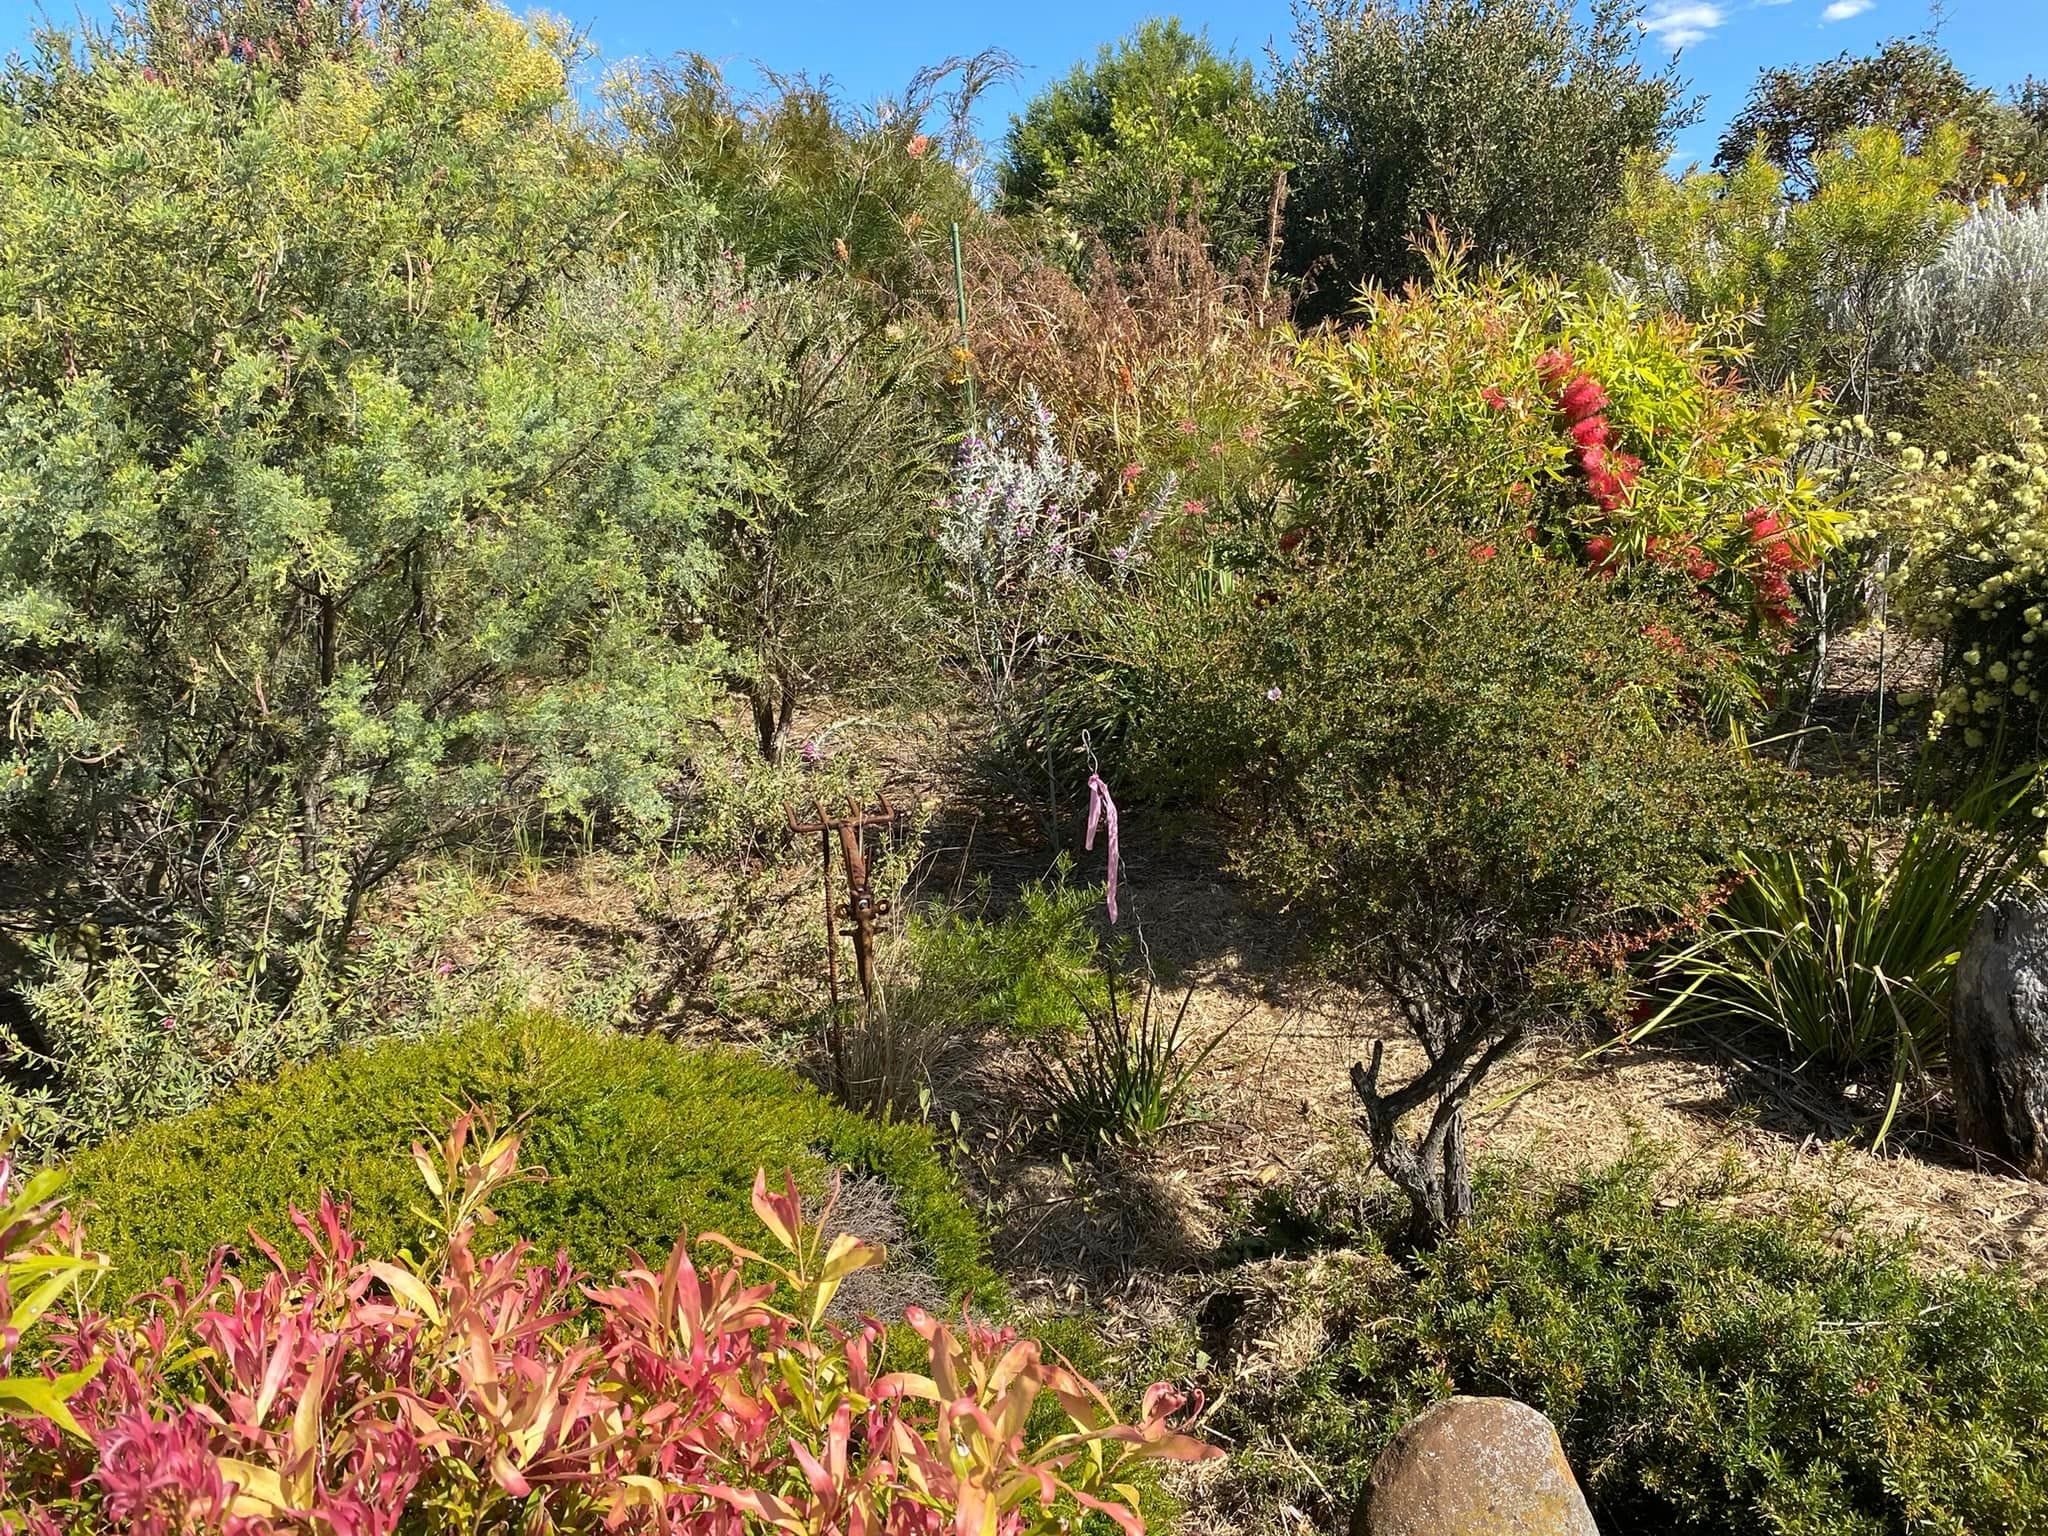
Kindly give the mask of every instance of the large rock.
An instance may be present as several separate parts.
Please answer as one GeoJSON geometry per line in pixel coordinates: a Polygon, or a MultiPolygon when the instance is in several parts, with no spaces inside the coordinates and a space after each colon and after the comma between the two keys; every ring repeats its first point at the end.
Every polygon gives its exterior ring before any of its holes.
{"type": "Polygon", "coordinates": [[[1536,1409],[1512,1399],[1457,1396],[1436,1404],[1407,1425],[1382,1454],[1351,1520],[1350,1536],[1598,1536],[1597,1528],[1550,1421],[1536,1409]]]}
{"type": "Polygon", "coordinates": [[[1990,902],[1980,917],[1959,959],[1951,1016],[1951,1066],[1961,1136],[1967,1144],[2028,1177],[2048,1179],[2048,911],[2013,895],[1990,902]]]}

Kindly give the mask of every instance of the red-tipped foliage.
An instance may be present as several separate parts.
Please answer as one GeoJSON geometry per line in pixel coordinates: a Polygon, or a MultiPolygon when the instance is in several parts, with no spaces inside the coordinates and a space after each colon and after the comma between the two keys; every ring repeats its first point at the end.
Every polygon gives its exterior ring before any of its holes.
{"type": "MultiPolygon", "coordinates": [[[[1135,1423],[1122,1423],[1097,1388],[1010,1332],[908,1314],[928,1357],[921,1371],[883,1371],[887,1332],[876,1320],[830,1322],[826,1314],[846,1277],[882,1261],[880,1249],[805,1219],[793,1182],[774,1192],[758,1177],[753,1206],[782,1257],[773,1260],[707,1233],[726,1256],[701,1270],[681,1239],[657,1268],[633,1268],[598,1286],[520,1243],[486,1256],[474,1248],[494,1191],[523,1176],[513,1136],[479,1135],[465,1117],[441,1147],[414,1155],[441,1208],[438,1249],[420,1264],[361,1257],[343,1206],[293,1218],[313,1251],[249,1284],[212,1269],[197,1286],[168,1285],[128,1318],[53,1310],[41,1322],[35,1376],[53,1409],[0,1423],[0,1530],[136,1532],[136,1536],[395,1536],[400,1529],[568,1530],[730,1536],[771,1528],[791,1535],[934,1536],[950,1531],[1019,1536],[1065,1528],[1053,1505],[1066,1500],[1106,1513],[1133,1536],[1145,1529],[1124,1488],[1137,1462],[1217,1454],[1173,1425],[1186,1400],[1155,1386],[1135,1423]],[[1049,1392],[1066,1408],[1068,1428],[1045,1439],[1027,1433],[1035,1402],[1049,1392]]],[[[0,1284],[17,1271],[43,1273],[67,1252],[45,1187],[30,1191],[41,1225],[6,1222],[9,1171],[0,1163],[0,1284]]]]}

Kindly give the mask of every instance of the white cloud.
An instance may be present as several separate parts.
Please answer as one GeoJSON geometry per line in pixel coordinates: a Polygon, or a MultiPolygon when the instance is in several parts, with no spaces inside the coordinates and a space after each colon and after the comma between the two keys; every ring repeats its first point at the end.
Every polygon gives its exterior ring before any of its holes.
{"type": "Polygon", "coordinates": [[[1831,0],[1822,13],[1822,22],[1829,23],[1843,21],[1864,13],[1873,7],[1875,0],[1831,0]]]}
{"type": "MultiPolygon", "coordinates": [[[[1640,29],[1674,51],[1700,41],[1724,23],[1725,13],[1720,6],[1707,0],[1660,0],[1639,22],[1640,29]]],[[[1836,0],[1835,4],[1857,4],[1859,0],[1836,0]]],[[[1860,0],[1864,5],[1873,0],[1860,0]]]]}

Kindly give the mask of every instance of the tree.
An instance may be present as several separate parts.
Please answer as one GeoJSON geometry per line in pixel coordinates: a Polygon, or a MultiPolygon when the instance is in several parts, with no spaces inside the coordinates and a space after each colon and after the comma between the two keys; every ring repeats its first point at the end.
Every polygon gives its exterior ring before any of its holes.
{"type": "Polygon", "coordinates": [[[1275,167],[1261,109],[1264,104],[1250,65],[1217,53],[1203,34],[1190,34],[1171,18],[1154,19],[1038,95],[1010,127],[997,173],[998,209],[1011,215],[1045,212],[1071,232],[1099,240],[1119,258],[1133,255],[1147,230],[1189,219],[1208,233],[1226,258],[1247,256],[1264,238],[1275,167]]]}
{"type": "Polygon", "coordinates": [[[1813,157],[1806,196],[1788,200],[1783,177],[1758,144],[1734,171],[1669,177],[1653,156],[1642,156],[1630,169],[1613,264],[1640,290],[1693,319],[1744,317],[1752,371],[1772,385],[1797,377],[1818,378],[1865,411],[1881,388],[1880,368],[1893,348],[1899,287],[1936,257],[1963,211],[1944,195],[1964,157],[1962,130],[1940,123],[1911,149],[1889,128],[1851,129],[1813,157]]]}
{"type": "Polygon", "coordinates": [[[925,383],[940,372],[926,328],[882,323],[857,299],[843,278],[773,286],[756,296],[746,346],[758,361],[749,393],[770,473],[720,521],[720,564],[706,600],[708,621],[727,646],[728,674],[747,698],[762,756],[779,757],[800,699],[821,689],[848,704],[903,691],[931,656],[933,601],[922,565],[930,544],[931,509],[941,489],[945,441],[958,424],[925,383]]]}
{"type": "Polygon", "coordinates": [[[2039,95],[2002,103],[1993,91],[1974,84],[1932,37],[1892,39],[1872,56],[1844,53],[1806,69],[1780,66],[1764,69],[1719,142],[1714,167],[1723,172],[1736,172],[1756,149],[1787,176],[1797,196],[1810,196],[1820,187],[1820,157],[1853,129],[1888,128],[1916,155],[1944,124],[1961,133],[1965,148],[1951,175],[1951,186],[1966,190],[2025,171],[2038,148],[2039,120],[2026,103],[2039,95]]]}
{"type": "Polygon", "coordinates": [[[696,616],[713,558],[709,527],[756,470],[752,432],[726,378],[740,323],[725,273],[647,254],[695,238],[702,218],[642,196],[647,170],[600,148],[574,112],[561,47],[492,6],[390,4],[371,11],[339,1],[243,10],[270,31],[167,34],[146,18],[115,38],[55,39],[0,78],[0,680],[12,717],[0,807],[7,920],[43,932],[111,925],[161,947],[192,932],[256,953],[263,986],[287,995],[309,962],[345,949],[367,895],[409,859],[536,809],[664,827],[678,734],[704,713],[716,655],[696,616]]]}
{"type": "Polygon", "coordinates": [[[1470,245],[1479,260],[1513,257],[1540,270],[1576,268],[1620,191],[1622,171],[1633,153],[1665,144],[1682,119],[1671,74],[1646,74],[1635,59],[1637,9],[1626,0],[1594,0],[1582,20],[1567,0],[1306,0],[1297,11],[1295,57],[1280,67],[1275,89],[1280,153],[1293,165],[1285,235],[1285,264],[1315,289],[1307,307],[1312,317],[1341,311],[1362,283],[1393,285],[1427,272],[1427,260],[1411,244],[1433,221],[1470,245]]]}
{"type": "Polygon", "coordinates": [[[1012,70],[1008,56],[994,50],[920,70],[896,99],[862,111],[835,96],[829,81],[774,75],[753,98],[735,95],[714,63],[695,54],[667,66],[641,68],[618,77],[610,93],[628,143],[697,201],[712,209],[721,235],[757,275],[773,278],[851,277],[866,295],[893,310],[922,296],[929,274],[950,261],[950,224],[970,221],[979,211],[972,180],[980,157],[970,113],[981,92],[1012,70]]]}

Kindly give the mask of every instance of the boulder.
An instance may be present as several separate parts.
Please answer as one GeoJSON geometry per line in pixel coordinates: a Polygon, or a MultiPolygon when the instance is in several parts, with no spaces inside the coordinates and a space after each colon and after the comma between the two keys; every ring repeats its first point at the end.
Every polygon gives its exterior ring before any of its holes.
{"type": "Polygon", "coordinates": [[[2048,909],[2009,895],[1987,904],[1964,948],[1957,969],[1951,1015],[1951,1069],[1961,1137],[1966,1144],[2029,1178],[2048,1179],[2048,909]]]}
{"type": "Polygon", "coordinates": [[[1537,1410],[1513,1399],[1457,1396],[1438,1403],[1405,1426],[1379,1459],[1350,1522],[1350,1536],[1597,1536],[1597,1528],[1550,1420],[1537,1410]]]}

